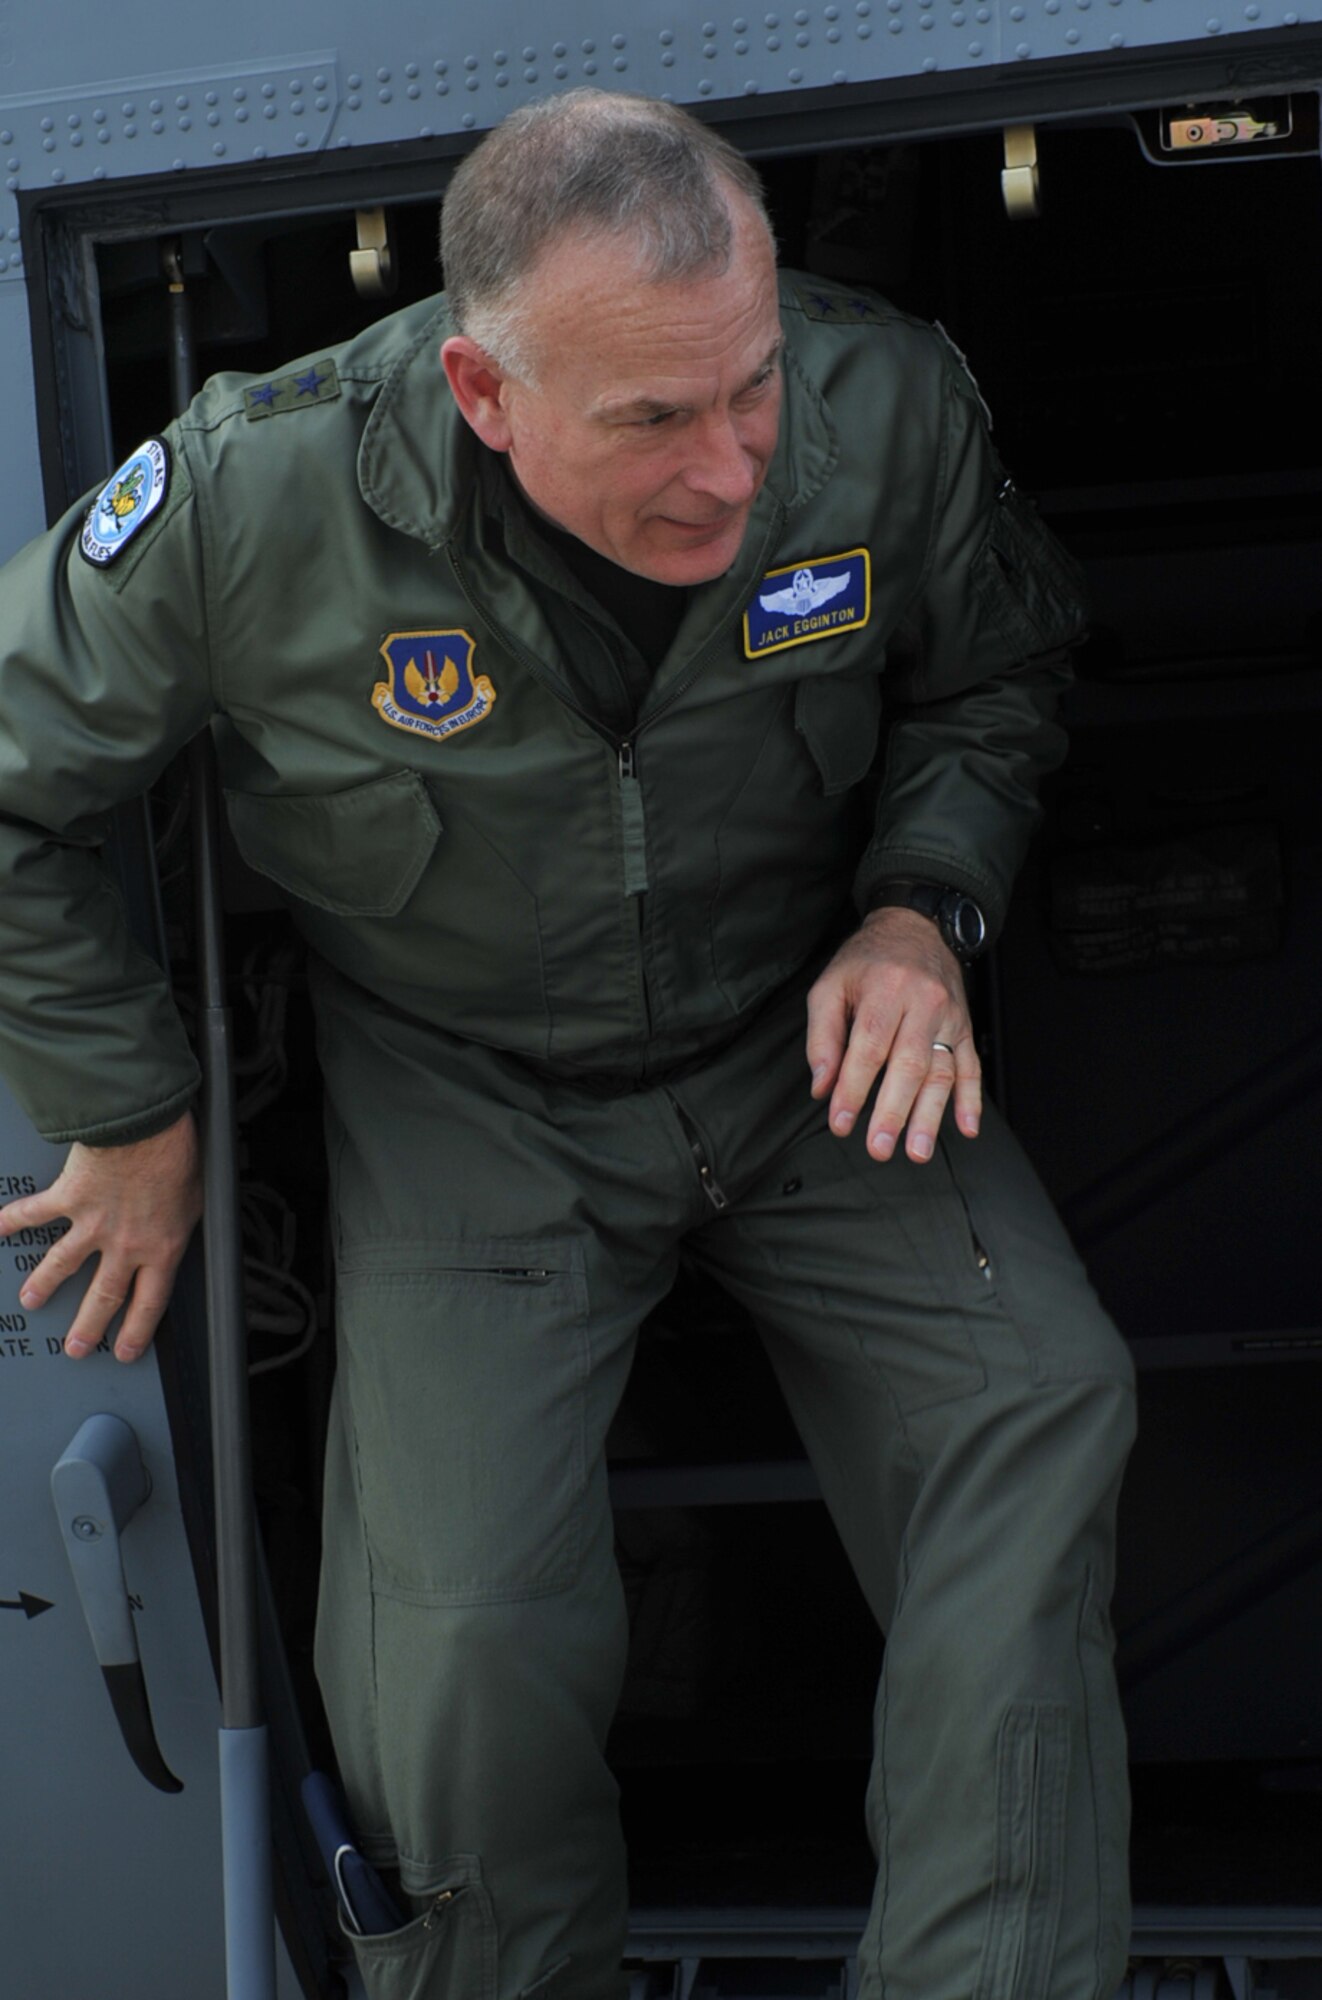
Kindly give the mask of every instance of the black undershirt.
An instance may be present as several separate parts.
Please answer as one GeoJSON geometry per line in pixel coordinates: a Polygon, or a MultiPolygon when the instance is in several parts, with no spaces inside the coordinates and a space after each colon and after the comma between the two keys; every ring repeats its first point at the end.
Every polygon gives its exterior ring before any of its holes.
{"type": "MultiPolygon", "coordinates": [[[[688,587],[667,585],[634,573],[598,553],[572,534],[539,518],[537,528],[591,598],[610,614],[645,663],[648,675],[635,690],[638,703],[676,635],[688,601],[688,587]]],[[[638,677],[630,662],[621,659],[631,683],[638,677]]]]}

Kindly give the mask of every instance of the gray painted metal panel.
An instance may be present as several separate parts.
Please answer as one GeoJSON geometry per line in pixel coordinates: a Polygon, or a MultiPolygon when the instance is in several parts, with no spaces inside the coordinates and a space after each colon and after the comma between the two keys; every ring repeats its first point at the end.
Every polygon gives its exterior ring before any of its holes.
{"type": "Polygon", "coordinates": [[[0,381],[6,385],[0,397],[0,462],[7,470],[0,497],[0,560],[14,552],[42,528],[45,517],[42,505],[27,298],[24,286],[0,286],[0,381]]]}
{"type": "MultiPolygon", "coordinates": [[[[101,1351],[74,1365],[60,1351],[77,1300],[61,1297],[39,1312],[24,1313],[15,1304],[22,1272],[42,1248],[19,1235],[0,1247],[0,1383],[4,1412],[5,1551],[0,1568],[0,1684],[6,1691],[6,1727],[0,1734],[0,1794],[6,1801],[6,1890],[0,1922],[0,1986],[25,2000],[65,2000],[76,1994],[134,1992],[152,2000],[179,1993],[182,1967],[195,2000],[221,2000],[224,1993],[218,1766],[219,1705],[186,1543],[170,1436],[155,1359],[126,1368],[101,1351]],[[152,1788],[134,1768],[115,1722],[70,1569],[50,1491],[50,1473],[86,1418],[101,1411],[120,1417],[133,1427],[152,1483],[151,1495],[123,1531],[123,1563],[156,1731],[164,1757],[185,1788],[173,1797],[152,1788]],[[21,1594],[51,1606],[26,1616],[21,1594]]],[[[0,1085],[0,1187],[48,1184],[63,1152],[38,1138],[0,1085]]],[[[282,1953],[282,1992],[298,1991],[282,1953]]]]}
{"type": "Polygon", "coordinates": [[[221,10],[181,10],[157,0],[128,12],[63,0],[60,36],[51,36],[48,12],[10,21],[1,138],[9,181],[28,187],[142,173],[484,128],[521,100],[580,83],[667,94],[688,102],[973,69],[1294,26],[1319,20],[1317,1],[1291,7],[1278,0],[886,0],[776,0],[731,8],[666,1],[490,0],[478,19],[466,9],[397,4],[376,9],[288,0],[276,15],[251,1],[221,10]]]}

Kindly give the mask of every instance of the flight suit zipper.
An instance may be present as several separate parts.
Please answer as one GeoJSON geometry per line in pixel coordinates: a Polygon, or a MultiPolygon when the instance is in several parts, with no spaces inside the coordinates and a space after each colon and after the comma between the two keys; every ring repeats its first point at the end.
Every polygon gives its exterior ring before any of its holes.
{"type": "MultiPolygon", "coordinates": [[[[669,710],[688,692],[719,647],[726,636],[725,627],[718,627],[710,643],[696,655],[687,672],[678,679],[665,697],[652,711],[645,724],[641,723],[635,733],[641,735],[643,728],[648,727],[669,710]]],[[[762,575],[765,562],[781,531],[785,517],[785,509],[777,504],[753,573],[755,577],[762,575]]]]}
{"type": "Polygon", "coordinates": [[[556,1274],[546,1267],[468,1265],[456,1265],[444,1266],[447,1275],[482,1276],[509,1282],[530,1283],[546,1283],[556,1274]]]}
{"type": "Polygon", "coordinates": [[[573,697],[570,691],[512,636],[494,625],[468,585],[462,561],[451,543],[446,549],[451,570],[476,619],[496,646],[508,652],[529,674],[616,751],[624,869],[624,893],[636,904],[636,940],[638,956],[638,989],[645,1036],[651,1038],[652,1019],[644,949],[644,896],[648,886],[644,811],[641,786],[637,775],[635,743],[631,737],[620,739],[607,730],[573,697]]]}
{"type": "Polygon", "coordinates": [[[617,755],[620,790],[622,828],[624,848],[625,893],[641,899],[649,888],[646,853],[646,832],[641,787],[637,773],[635,746],[631,740],[619,744],[617,755]]]}
{"type": "MultiPolygon", "coordinates": [[[[602,726],[572,695],[566,686],[510,635],[496,627],[467,584],[463,563],[452,541],[445,544],[448,561],[460,589],[493,642],[510,652],[538,681],[619,751],[624,745],[602,726]]],[[[633,730],[634,740],[679,701],[689,691],[727,635],[722,625],[647,719],[633,730]]],[[[785,509],[777,503],[752,575],[761,576],[766,558],[779,536],[785,519],[785,509]]]]}
{"type": "Polygon", "coordinates": [[[689,1148],[703,1193],[715,1211],[720,1214],[730,1208],[730,1199],[717,1180],[703,1140],[697,1126],[672,1092],[666,1089],[664,1093],[674,1112],[689,1148]]]}
{"type": "Polygon", "coordinates": [[[619,744],[617,755],[624,862],[624,885],[626,897],[633,899],[636,915],[636,941],[638,956],[638,990],[646,1038],[651,1039],[652,1015],[646,969],[645,938],[645,897],[649,886],[646,855],[646,828],[641,786],[637,773],[635,748],[631,740],[619,744]]]}
{"type": "MultiPolygon", "coordinates": [[[[642,792],[636,766],[636,740],[651,724],[683,698],[718,651],[727,634],[721,626],[646,721],[638,724],[630,736],[620,739],[607,730],[573,696],[571,691],[513,636],[496,626],[468,585],[464,565],[452,542],[445,544],[447,558],[458,587],[495,646],[507,651],[538,682],[615,749],[620,800],[625,894],[635,900],[637,911],[638,986],[645,1035],[650,1039],[653,1024],[646,970],[644,897],[649,887],[646,857],[646,834],[642,792]]],[[[777,506],[763,543],[755,573],[759,573],[784,521],[784,509],[777,506]]],[[[717,1207],[726,1206],[723,1195],[717,1207]]]]}
{"type": "Polygon", "coordinates": [[[531,674],[534,679],[549,691],[602,738],[619,751],[619,740],[606,730],[573,696],[570,690],[515,638],[495,625],[469,587],[462,562],[452,543],[447,543],[446,554],[453,574],[461,592],[470,605],[476,620],[482,625],[493,644],[506,651],[531,674]]]}
{"type": "Polygon", "coordinates": [[[464,1886],[456,1889],[443,1889],[435,1897],[433,1902],[423,1916],[421,1926],[424,1932],[432,1931],[443,1915],[447,1915],[451,1906],[464,1894],[464,1886]]]}

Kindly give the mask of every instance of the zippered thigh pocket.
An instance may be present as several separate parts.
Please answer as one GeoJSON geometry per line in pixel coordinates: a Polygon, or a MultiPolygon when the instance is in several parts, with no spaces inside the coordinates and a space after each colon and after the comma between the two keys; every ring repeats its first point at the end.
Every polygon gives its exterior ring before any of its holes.
{"type": "Polygon", "coordinates": [[[508,1601],[560,1591],[574,1582],[581,1553],[587,1480],[586,1401],[589,1372],[586,1281],[580,1248],[573,1244],[488,1239],[480,1243],[404,1246],[347,1255],[339,1276],[341,1355],[355,1447],[357,1478],[375,1592],[417,1602],[456,1605],[508,1601]]]}
{"type": "Polygon", "coordinates": [[[432,1895],[429,1908],[397,1931],[365,1937],[347,1936],[374,2000],[430,2000],[439,1993],[463,1994],[466,2000],[495,2000],[497,1988],[497,1941],[492,1907],[476,1857],[456,1856],[446,1871],[444,1884],[432,1895]]]}

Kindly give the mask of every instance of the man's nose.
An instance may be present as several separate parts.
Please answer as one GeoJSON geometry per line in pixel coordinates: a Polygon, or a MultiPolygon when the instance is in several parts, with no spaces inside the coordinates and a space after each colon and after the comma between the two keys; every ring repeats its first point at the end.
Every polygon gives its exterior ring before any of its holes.
{"type": "Polygon", "coordinates": [[[744,505],[756,492],[758,480],[758,459],[742,440],[738,427],[730,416],[712,413],[700,423],[693,438],[693,453],[685,472],[685,482],[692,491],[709,496],[730,507],[744,505]]]}

